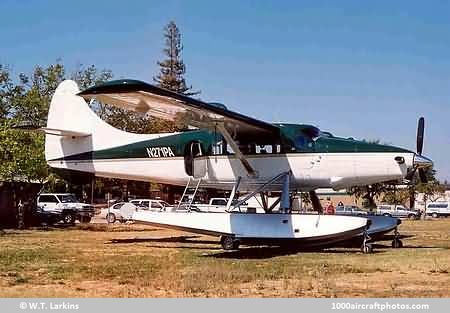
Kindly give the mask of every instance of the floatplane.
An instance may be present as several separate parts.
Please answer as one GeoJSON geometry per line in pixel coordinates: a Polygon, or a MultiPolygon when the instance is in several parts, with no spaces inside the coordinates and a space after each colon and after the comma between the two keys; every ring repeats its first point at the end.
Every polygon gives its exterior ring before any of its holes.
{"type": "Polygon", "coordinates": [[[328,245],[364,234],[362,250],[367,253],[372,250],[367,241],[370,219],[352,216],[324,215],[315,188],[343,189],[347,187],[408,179],[418,170],[421,177],[425,168],[432,166],[432,161],[422,155],[423,137],[423,117],[419,121],[416,152],[393,146],[371,143],[335,136],[312,125],[279,123],[269,123],[229,110],[222,104],[208,103],[182,95],[137,80],[120,80],[112,81],[81,91],[74,81],[66,80],[59,85],[51,101],[47,124],[41,131],[45,132],[45,157],[51,167],[63,170],[92,173],[96,176],[156,182],[175,185],[186,186],[181,204],[184,209],[167,212],[138,211],[132,216],[135,221],[163,227],[185,230],[190,232],[220,236],[223,249],[237,249],[240,243],[283,244],[306,246],[328,245]],[[133,134],[116,129],[99,118],[90,108],[88,101],[94,101],[173,121],[181,121],[190,127],[186,131],[156,134],[133,134]],[[231,191],[226,213],[195,213],[189,209],[198,186],[231,191]],[[291,194],[301,191],[309,193],[313,206],[320,214],[292,214],[290,207],[291,194]],[[266,214],[248,213],[237,210],[247,199],[259,194],[266,214]],[[273,212],[274,205],[268,206],[267,192],[278,192],[280,196],[276,202],[279,207],[278,213],[273,212]],[[238,192],[248,194],[238,200],[234,199],[238,192]],[[195,192],[188,197],[189,189],[195,192]]]}

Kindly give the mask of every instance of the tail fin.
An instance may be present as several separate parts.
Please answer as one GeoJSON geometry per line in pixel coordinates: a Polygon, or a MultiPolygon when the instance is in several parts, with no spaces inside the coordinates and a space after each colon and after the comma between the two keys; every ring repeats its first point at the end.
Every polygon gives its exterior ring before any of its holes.
{"type": "Polygon", "coordinates": [[[100,119],[90,108],[83,98],[77,95],[80,91],[76,83],[71,80],[64,80],[57,88],[51,102],[48,115],[47,127],[42,129],[46,133],[45,142],[45,156],[47,161],[58,159],[71,155],[114,147],[131,143],[159,137],[158,135],[150,134],[144,135],[125,132],[115,128],[100,119]]]}

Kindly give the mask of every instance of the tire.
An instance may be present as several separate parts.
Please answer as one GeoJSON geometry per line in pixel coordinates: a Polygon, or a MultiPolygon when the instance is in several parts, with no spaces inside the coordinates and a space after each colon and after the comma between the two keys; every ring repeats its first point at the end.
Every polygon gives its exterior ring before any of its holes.
{"type": "Polygon", "coordinates": [[[80,222],[83,223],[90,223],[91,219],[91,217],[89,216],[81,216],[80,218],[80,222]]]}
{"type": "Polygon", "coordinates": [[[403,246],[403,242],[399,239],[394,239],[392,242],[392,248],[402,248],[403,246]]]}
{"type": "Polygon", "coordinates": [[[221,244],[223,249],[226,250],[237,250],[239,247],[239,241],[237,240],[232,236],[222,236],[221,239],[221,244]]]}
{"type": "Polygon", "coordinates": [[[416,218],[417,217],[413,214],[409,214],[411,215],[408,215],[408,218],[411,220],[415,220],[416,218]]]}
{"type": "Polygon", "coordinates": [[[438,213],[434,212],[433,214],[432,212],[432,217],[434,218],[438,218],[439,217],[438,213]]]}
{"type": "Polygon", "coordinates": [[[366,245],[362,245],[361,249],[362,253],[367,254],[368,254],[373,252],[373,248],[372,244],[368,243],[364,244],[366,245]]]}
{"type": "Polygon", "coordinates": [[[106,217],[107,222],[111,224],[115,223],[116,219],[116,217],[114,213],[108,213],[106,217]]]}
{"type": "Polygon", "coordinates": [[[62,216],[62,221],[63,219],[64,224],[74,224],[76,219],[74,214],[70,212],[64,212],[62,216]]]}

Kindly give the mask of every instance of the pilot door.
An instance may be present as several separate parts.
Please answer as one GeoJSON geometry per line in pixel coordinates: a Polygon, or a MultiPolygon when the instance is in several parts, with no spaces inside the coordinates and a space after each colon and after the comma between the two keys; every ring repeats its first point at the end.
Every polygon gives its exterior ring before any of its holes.
{"type": "Polygon", "coordinates": [[[204,156],[200,142],[192,142],[186,146],[184,157],[185,166],[185,170],[188,175],[197,178],[202,178],[206,175],[207,167],[207,160],[204,156]]]}

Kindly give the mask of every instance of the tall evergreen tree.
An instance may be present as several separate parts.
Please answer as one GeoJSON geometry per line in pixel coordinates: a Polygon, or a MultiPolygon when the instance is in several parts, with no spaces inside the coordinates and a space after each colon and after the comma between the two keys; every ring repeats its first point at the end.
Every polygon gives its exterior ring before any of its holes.
{"type": "Polygon", "coordinates": [[[183,48],[181,41],[181,34],[175,22],[171,21],[164,29],[165,47],[163,51],[166,57],[164,61],[157,62],[160,67],[160,73],[152,79],[159,85],[157,86],[182,94],[190,96],[199,94],[201,91],[192,91],[192,86],[187,86],[184,77],[186,70],[186,68],[181,56],[183,48]]]}

